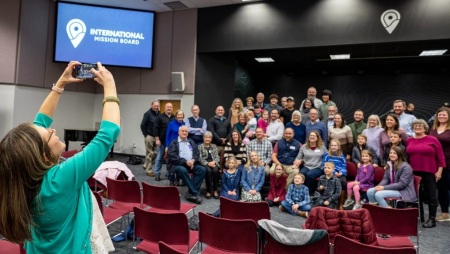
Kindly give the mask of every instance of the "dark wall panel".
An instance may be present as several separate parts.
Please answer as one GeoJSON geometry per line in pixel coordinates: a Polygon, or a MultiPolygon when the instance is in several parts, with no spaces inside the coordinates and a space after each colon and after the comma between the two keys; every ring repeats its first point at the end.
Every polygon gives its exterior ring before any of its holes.
{"type": "Polygon", "coordinates": [[[301,0],[285,0],[281,1],[268,1],[243,5],[232,5],[221,7],[199,9],[198,46],[198,52],[212,52],[246,50],[337,45],[424,40],[450,38],[450,1],[396,0],[301,0]],[[381,23],[380,17],[387,9],[394,9],[400,12],[401,19],[393,33],[389,34],[381,23]]]}
{"type": "MultiPolygon", "coordinates": [[[[253,90],[261,91],[266,94],[266,99],[270,93],[277,93],[280,97],[285,96],[293,96],[296,100],[296,109],[300,106],[301,101],[306,98],[307,89],[311,86],[315,86],[318,91],[318,97],[321,98],[321,92],[325,89],[331,89],[333,93],[332,99],[337,105],[340,112],[344,114],[346,120],[350,122],[353,121],[353,111],[360,108],[365,112],[366,118],[371,114],[376,114],[381,115],[392,109],[392,102],[397,99],[404,99],[407,103],[411,102],[415,104],[416,112],[416,116],[427,120],[436,110],[440,106],[446,101],[450,101],[450,87],[448,84],[450,80],[450,73],[406,74],[383,74],[328,76],[323,75],[309,76],[289,76],[283,73],[270,73],[254,72],[249,74],[254,85],[253,90]]],[[[247,96],[256,96],[255,92],[247,96]]]]}
{"type": "Polygon", "coordinates": [[[233,56],[225,55],[221,55],[197,54],[196,83],[196,89],[195,103],[198,104],[201,110],[201,115],[208,119],[214,115],[215,109],[218,105],[222,105],[226,110],[230,107],[231,103],[234,98],[234,83],[235,61],[233,56]]]}

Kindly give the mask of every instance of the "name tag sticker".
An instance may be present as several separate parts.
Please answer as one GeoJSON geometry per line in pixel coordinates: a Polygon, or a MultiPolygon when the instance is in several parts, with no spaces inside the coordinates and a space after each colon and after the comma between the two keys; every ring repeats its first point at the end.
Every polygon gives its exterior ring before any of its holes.
{"type": "Polygon", "coordinates": [[[318,153],[319,151],[320,153],[320,149],[315,149],[314,152],[318,153]]]}
{"type": "Polygon", "coordinates": [[[291,150],[295,150],[295,146],[290,146],[290,148],[291,150]]]}

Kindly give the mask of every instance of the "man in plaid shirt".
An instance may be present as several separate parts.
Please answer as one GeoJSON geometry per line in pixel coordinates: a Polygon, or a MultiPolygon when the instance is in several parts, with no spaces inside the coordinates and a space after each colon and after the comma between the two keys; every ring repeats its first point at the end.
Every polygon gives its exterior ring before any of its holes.
{"type": "Polygon", "coordinates": [[[266,180],[268,176],[270,167],[269,166],[270,162],[271,164],[272,148],[272,143],[265,138],[264,137],[264,133],[262,129],[263,128],[257,128],[255,132],[256,139],[252,140],[251,142],[247,144],[247,157],[250,158],[250,152],[255,151],[257,152],[260,159],[261,165],[265,167],[266,180]]]}

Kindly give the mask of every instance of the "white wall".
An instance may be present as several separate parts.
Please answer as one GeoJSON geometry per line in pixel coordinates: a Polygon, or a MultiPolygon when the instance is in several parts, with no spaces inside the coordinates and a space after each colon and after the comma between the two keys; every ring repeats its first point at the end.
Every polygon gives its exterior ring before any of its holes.
{"type": "Polygon", "coordinates": [[[0,137],[2,137],[12,128],[13,124],[12,119],[13,121],[13,106],[15,87],[14,85],[6,85],[0,84],[0,137]]]}
{"type": "MultiPolygon", "coordinates": [[[[190,116],[190,108],[194,102],[194,95],[171,94],[163,95],[142,95],[124,94],[118,96],[121,102],[120,106],[121,110],[121,133],[114,148],[115,152],[121,153],[141,155],[145,155],[144,139],[140,128],[140,124],[144,113],[149,109],[151,101],[156,100],[181,100],[181,109],[185,112],[186,116],[190,116]],[[133,143],[137,145],[136,149],[132,149],[133,143]]],[[[103,95],[65,91],[62,95],[56,112],[54,116],[54,122],[51,126],[56,129],[61,140],[64,140],[64,129],[95,129],[97,123],[101,121],[103,95]]],[[[34,88],[32,87],[0,85],[0,122],[0,136],[2,137],[13,127],[24,122],[32,122],[41,104],[51,89],[34,88]]],[[[79,149],[79,144],[75,143],[71,143],[69,148],[79,149]]]]}

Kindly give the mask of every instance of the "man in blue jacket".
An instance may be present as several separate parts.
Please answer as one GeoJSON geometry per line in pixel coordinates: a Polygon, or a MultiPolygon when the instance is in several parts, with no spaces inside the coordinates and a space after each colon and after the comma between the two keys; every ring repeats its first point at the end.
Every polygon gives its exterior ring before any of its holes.
{"type": "Polygon", "coordinates": [[[187,200],[195,203],[200,204],[202,200],[200,196],[200,188],[206,175],[206,169],[201,164],[199,158],[199,150],[193,141],[187,138],[188,136],[188,127],[182,125],[179,129],[179,137],[171,142],[168,149],[169,160],[168,161],[168,168],[171,173],[176,173],[181,178],[188,188],[188,193],[186,197],[187,200]],[[193,178],[189,177],[189,173],[193,173],[193,178]]]}

